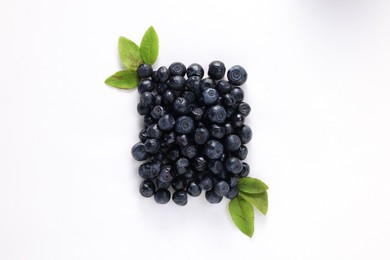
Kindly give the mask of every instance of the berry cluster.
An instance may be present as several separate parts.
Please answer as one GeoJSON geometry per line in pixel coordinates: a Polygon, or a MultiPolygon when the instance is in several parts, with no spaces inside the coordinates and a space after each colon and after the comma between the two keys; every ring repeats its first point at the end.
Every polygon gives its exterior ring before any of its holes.
{"type": "Polygon", "coordinates": [[[134,145],[132,149],[132,156],[139,161],[148,161],[139,166],[139,175],[144,179],[139,188],[141,195],[145,197],[153,197],[157,203],[166,204],[171,198],[171,191],[173,191],[172,200],[177,204],[183,206],[187,204],[187,194],[195,197],[200,195],[203,189],[207,201],[211,203],[219,203],[224,196],[229,199],[235,198],[238,194],[237,186],[239,178],[248,176],[250,170],[249,165],[243,161],[247,156],[248,150],[245,145],[252,139],[252,129],[245,124],[245,118],[250,113],[251,109],[247,103],[243,102],[244,92],[239,86],[245,83],[248,75],[242,66],[234,66],[227,71],[227,81],[223,79],[226,71],[225,64],[216,60],[209,65],[207,78],[203,78],[205,70],[198,64],[193,64],[186,68],[184,64],[177,62],[172,64],[167,68],[163,66],[154,72],[150,65],[141,64],[136,72],[141,79],[138,88],[140,95],[140,101],[137,107],[138,113],[144,116],[144,129],[139,133],[140,142],[134,145]]]}

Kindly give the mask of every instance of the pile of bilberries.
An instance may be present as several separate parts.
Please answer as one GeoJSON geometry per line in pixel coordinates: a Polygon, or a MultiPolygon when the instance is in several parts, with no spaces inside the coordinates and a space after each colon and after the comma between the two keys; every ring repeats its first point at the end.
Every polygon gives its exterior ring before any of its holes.
{"type": "Polygon", "coordinates": [[[177,62],[172,64],[167,68],[163,66],[154,72],[150,65],[141,64],[136,72],[141,79],[138,88],[140,95],[140,101],[137,107],[138,113],[144,116],[144,129],[139,133],[140,142],[134,145],[132,152],[133,157],[139,161],[148,161],[139,166],[139,175],[144,179],[139,188],[141,195],[145,197],[153,197],[157,203],[164,204],[170,200],[173,191],[172,200],[177,204],[183,206],[187,204],[187,194],[195,197],[200,195],[203,189],[207,201],[211,203],[219,203],[224,196],[229,199],[235,198],[238,194],[238,182],[240,177],[245,177],[249,174],[250,168],[248,164],[242,161],[247,157],[248,150],[245,145],[252,139],[252,129],[245,124],[245,118],[251,111],[250,106],[244,102],[244,92],[239,86],[244,84],[247,79],[247,73],[242,66],[235,65],[227,71],[227,81],[223,79],[226,71],[225,65],[219,61],[214,61],[209,65],[207,78],[203,78],[205,70],[198,64],[193,64],[186,68],[184,64],[177,62]]]}

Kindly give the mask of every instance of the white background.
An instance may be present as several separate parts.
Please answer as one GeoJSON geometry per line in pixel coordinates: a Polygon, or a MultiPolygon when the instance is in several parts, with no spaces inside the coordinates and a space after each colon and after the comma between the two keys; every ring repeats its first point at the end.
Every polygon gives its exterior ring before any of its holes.
{"type": "Polygon", "coordinates": [[[216,1],[97,1],[1,0],[0,5],[0,260],[51,259],[200,259],[325,259],[389,259],[390,225],[390,101],[390,4],[386,1],[365,0],[216,1]],[[103,84],[104,79],[121,68],[117,52],[117,39],[121,34],[139,43],[144,31],[153,24],[160,37],[160,54],[156,66],[167,65],[174,61],[181,61],[188,65],[196,61],[206,67],[211,60],[220,59],[229,67],[236,64],[244,65],[250,75],[245,88],[247,100],[253,108],[248,123],[255,132],[250,148],[251,175],[264,180],[269,186],[269,213],[266,217],[256,214],[254,238],[248,239],[236,229],[228,214],[226,199],[218,205],[210,205],[203,198],[191,199],[185,208],[171,203],[162,207],[138,195],[139,178],[137,171],[138,163],[131,159],[129,151],[138,138],[140,117],[136,114],[137,92],[118,91],[103,84]]]}

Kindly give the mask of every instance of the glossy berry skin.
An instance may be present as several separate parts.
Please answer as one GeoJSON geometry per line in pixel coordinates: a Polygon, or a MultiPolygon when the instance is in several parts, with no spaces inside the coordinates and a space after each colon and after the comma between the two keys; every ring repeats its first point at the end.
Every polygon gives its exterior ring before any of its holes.
{"type": "Polygon", "coordinates": [[[187,170],[190,164],[189,160],[186,158],[181,158],[177,160],[175,166],[176,166],[176,170],[178,174],[184,174],[187,170]]]}
{"type": "Polygon", "coordinates": [[[171,182],[170,181],[166,182],[162,181],[158,178],[157,177],[156,184],[157,189],[167,189],[171,186],[171,182]]]}
{"type": "Polygon", "coordinates": [[[248,148],[246,146],[242,145],[241,145],[239,149],[234,152],[234,155],[240,159],[241,160],[245,160],[248,154],[248,148]]]}
{"type": "Polygon", "coordinates": [[[231,134],[226,137],[224,145],[226,151],[232,152],[238,150],[241,146],[241,142],[240,138],[237,135],[231,134]]]}
{"type": "Polygon", "coordinates": [[[214,174],[220,174],[223,169],[223,163],[219,160],[212,160],[208,162],[208,169],[214,174]]]}
{"type": "Polygon", "coordinates": [[[142,64],[138,67],[137,71],[138,77],[142,78],[146,78],[151,77],[153,72],[153,68],[150,65],[146,64],[142,64]]]}
{"type": "Polygon", "coordinates": [[[169,69],[171,76],[181,76],[183,77],[186,73],[186,68],[184,64],[180,62],[174,62],[176,63],[172,63],[169,67],[169,69]]]}
{"type": "Polygon", "coordinates": [[[158,140],[154,139],[150,139],[146,140],[144,145],[145,147],[145,151],[149,153],[157,153],[159,150],[160,146],[160,142],[158,140]]]}
{"type": "Polygon", "coordinates": [[[238,175],[240,176],[238,177],[244,178],[242,177],[247,177],[249,175],[250,171],[250,166],[246,163],[245,162],[241,164],[243,165],[242,169],[238,175]]]}
{"type": "Polygon", "coordinates": [[[226,112],[225,108],[219,105],[216,105],[209,108],[206,113],[208,118],[211,122],[223,124],[226,119],[226,112]]]}
{"type": "Polygon", "coordinates": [[[181,76],[173,76],[175,77],[171,77],[168,81],[168,86],[172,89],[176,90],[177,91],[183,90],[185,86],[186,80],[181,76]]]}
{"type": "Polygon", "coordinates": [[[238,113],[237,114],[233,114],[231,117],[231,122],[233,126],[233,127],[238,128],[243,126],[245,122],[245,118],[242,114],[238,113]]]}
{"type": "Polygon", "coordinates": [[[189,103],[193,103],[194,102],[196,98],[195,94],[191,91],[183,91],[181,95],[183,97],[188,100],[189,103]]]}
{"type": "Polygon", "coordinates": [[[186,205],[188,200],[187,198],[187,194],[185,190],[178,190],[173,193],[172,199],[176,204],[180,206],[184,206],[186,205]]]}
{"type": "Polygon", "coordinates": [[[212,61],[209,66],[208,73],[209,77],[216,80],[219,80],[223,78],[225,74],[226,70],[224,63],[223,63],[219,61],[212,61]]]}
{"type": "Polygon", "coordinates": [[[145,107],[140,104],[142,103],[138,103],[137,106],[137,112],[141,115],[145,115],[149,114],[150,110],[150,107],[145,107]]]}
{"type": "Polygon", "coordinates": [[[186,189],[188,194],[193,197],[196,197],[200,195],[201,193],[201,189],[197,183],[197,182],[193,180],[189,182],[186,189]]]}
{"type": "Polygon", "coordinates": [[[228,70],[227,77],[230,83],[234,84],[235,85],[242,85],[246,82],[247,78],[247,73],[243,67],[238,65],[236,65],[234,66],[228,70]]]}
{"type": "Polygon", "coordinates": [[[167,83],[158,83],[156,86],[156,91],[158,94],[162,94],[170,88],[168,87],[167,83]]]}
{"type": "Polygon", "coordinates": [[[137,87],[138,88],[138,92],[141,94],[145,92],[152,92],[154,88],[154,86],[151,80],[147,79],[142,79],[139,83],[137,87]]]}
{"type": "Polygon", "coordinates": [[[164,66],[160,67],[157,71],[157,76],[160,82],[165,82],[169,79],[170,73],[168,69],[164,66]]]}
{"type": "Polygon", "coordinates": [[[243,163],[236,157],[228,157],[225,161],[225,167],[227,171],[232,173],[234,174],[238,174],[242,171],[243,167],[243,163]]]}
{"type": "Polygon", "coordinates": [[[210,191],[213,187],[213,183],[212,179],[208,176],[204,176],[206,177],[203,177],[199,184],[199,186],[202,190],[206,191],[210,191]]]}
{"type": "Polygon", "coordinates": [[[190,103],[186,98],[182,97],[177,97],[173,103],[173,107],[174,111],[178,113],[179,114],[185,114],[189,112],[190,108],[190,103]]]}
{"type": "Polygon", "coordinates": [[[148,138],[147,134],[146,129],[142,129],[144,130],[141,130],[139,134],[139,138],[141,142],[145,142],[148,138]]]}
{"type": "Polygon", "coordinates": [[[158,128],[157,124],[153,124],[147,127],[147,131],[148,137],[152,138],[153,139],[159,139],[162,135],[162,133],[160,129],[158,128]]]}
{"type": "Polygon", "coordinates": [[[203,67],[196,63],[192,63],[187,69],[187,77],[189,78],[193,76],[197,76],[203,79],[204,73],[203,67]]]}
{"type": "Polygon", "coordinates": [[[202,95],[203,103],[206,105],[212,105],[214,104],[218,101],[219,95],[216,89],[212,88],[207,88],[207,89],[203,91],[202,95]]]}
{"type": "Polygon", "coordinates": [[[155,193],[154,195],[154,199],[156,203],[160,204],[164,204],[168,203],[171,197],[171,193],[166,189],[158,189],[155,193]]]}
{"type": "Polygon", "coordinates": [[[234,131],[234,129],[231,123],[226,123],[224,126],[225,130],[225,134],[228,135],[233,133],[234,131]]]}
{"type": "Polygon", "coordinates": [[[189,145],[184,147],[181,149],[181,154],[186,157],[190,159],[192,159],[196,156],[198,152],[197,148],[193,145],[189,145]]]}
{"type": "Polygon", "coordinates": [[[191,116],[195,121],[199,121],[203,119],[204,115],[204,110],[202,108],[198,107],[194,108],[193,108],[191,112],[191,116]]]}
{"type": "Polygon", "coordinates": [[[229,82],[225,81],[226,80],[222,80],[218,82],[216,88],[218,92],[222,95],[223,94],[229,93],[232,89],[232,87],[229,82]]]}
{"type": "Polygon", "coordinates": [[[198,76],[192,76],[188,78],[186,82],[186,87],[187,85],[188,90],[192,91],[196,96],[199,96],[201,93],[201,78],[198,76]]]}
{"type": "Polygon", "coordinates": [[[211,125],[210,133],[213,138],[219,139],[223,138],[226,132],[225,128],[222,126],[216,124],[212,124],[214,125],[211,125]]]}
{"type": "Polygon", "coordinates": [[[216,195],[220,196],[224,196],[228,193],[230,189],[229,185],[226,181],[220,180],[222,181],[218,181],[214,186],[214,191],[216,195]]]}
{"type": "Polygon", "coordinates": [[[169,105],[173,103],[176,97],[175,93],[171,90],[167,90],[163,93],[162,98],[163,96],[163,102],[165,105],[169,105]]]}
{"type": "Polygon", "coordinates": [[[173,177],[171,171],[171,166],[167,165],[164,165],[161,169],[158,175],[158,179],[162,182],[169,183],[172,181],[173,177]]]}
{"type": "Polygon", "coordinates": [[[201,127],[196,129],[195,128],[194,139],[195,143],[200,145],[205,143],[209,138],[209,132],[206,127],[201,127]]]}
{"type": "Polygon", "coordinates": [[[148,198],[153,196],[155,192],[155,186],[153,182],[149,180],[145,180],[140,184],[139,189],[140,194],[144,197],[146,197],[148,198]]]}
{"type": "Polygon", "coordinates": [[[158,94],[157,94],[155,95],[154,96],[154,105],[161,105],[162,103],[162,96],[158,94]]]}
{"type": "Polygon", "coordinates": [[[154,106],[150,113],[151,117],[156,120],[160,119],[165,113],[166,112],[164,107],[160,105],[155,105],[157,106],[154,106]]]}
{"type": "Polygon", "coordinates": [[[173,117],[169,114],[165,114],[159,119],[158,124],[159,129],[163,130],[164,131],[168,131],[175,127],[175,121],[173,117]]]}
{"type": "Polygon", "coordinates": [[[225,105],[230,107],[236,105],[237,102],[235,98],[232,94],[228,93],[226,94],[224,94],[223,97],[223,101],[225,105]]]}
{"type": "Polygon", "coordinates": [[[251,107],[249,106],[250,105],[244,102],[242,102],[238,104],[237,108],[240,114],[241,113],[244,117],[245,115],[245,117],[249,115],[251,111],[251,107]]]}
{"type": "Polygon", "coordinates": [[[239,192],[238,188],[236,187],[232,187],[226,195],[226,198],[231,199],[233,199],[238,196],[239,192]]]}
{"type": "Polygon", "coordinates": [[[176,144],[180,146],[187,146],[189,142],[188,137],[185,135],[180,135],[176,137],[176,144]]]}
{"type": "Polygon", "coordinates": [[[160,171],[161,167],[161,163],[157,161],[155,162],[148,162],[141,165],[139,167],[138,171],[141,178],[148,179],[153,179],[157,177],[160,171]]]}
{"type": "Polygon", "coordinates": [[[188,134],[194,130],[194,122],[192,118],[187,116],[180,116],[176,121],[175,125],[175,129],[177,133],[182,134],[188,134]]]}
{"type": "Polygon", "coordinates": [[[236,88],[233,88],[230,92],[231,95],[235,98],[236,102],[242,102],[244,98],[244,93],[242,89],[238,87],[234,87],[236,88]]]}
{"type": "Polygon", "coordinates": [[[230,188],[235,187],[238,185],[239,179],[239,178],[235,176],[231,176],[226,179],[226,180],[230,188]]]}
{"type": "Polygon", "coordinates": [[[205,197],[208,202],[212,204],[216,204],[221,202],[223,197],[219,196],[212,190],[205,192],[205,197]]]}
{"type": "Polygon", "coordinates": [[[140,102],[141,106],[145,107],[149,107],[153,105],[153,96],[151,92],[145,92],[141,94],[140,98],[140,102]]]}
{"type": "Polygon", "coordinates": [[[223,153],[224,149],[223,145],[219,142],[215,140],[209,140],[205,145],[204,150],[204,154],[210,159],[217,159],[221,157],[223,153]]]}
{"type": "Polygon", "coordinates": [[[149,155],[148,154],[143,143],[139,142],[140,143],[135,144],[132,148],[131,152],[134,159],[138,161],[142,161],[147,159],[149,155]]]}
{"type": "Polygon", "coordinates": [[[252,138],[252,131],[250,127],[246,125],[243,126],[243,127],[239,129],[238,134],[238,135],[241,139],[242,144],[246,144],[250,142],[252,138]]]}
{"type": "Polygon", "coordinates": [[[145,115],[147,116],[144,116],[144,127],[146,128],[155,123],[155,122],[154,118],[149,115],[145,115]]]}
{"type": "Polygon", "coordinates": [[[209,78],[205,78],[201,80],[201,90],[202,92],[209,88],[214,88],[216,87],[216,83],[213,79],[209,78]]]}
{"type": "Polygon", "coordinates": [[[206,170],[207,166],[207,162],[204,157],[201,156],[194,158],[192,162],[192,166],[194,170],[202,172],[206,170]]]}

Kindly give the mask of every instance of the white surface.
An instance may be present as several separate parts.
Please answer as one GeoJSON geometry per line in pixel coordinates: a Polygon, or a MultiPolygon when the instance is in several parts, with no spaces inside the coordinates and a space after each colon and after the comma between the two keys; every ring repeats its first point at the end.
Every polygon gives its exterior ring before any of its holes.
{"type": "Polygon", "coordinates": [[[0,8],[0,260],[51,259],[149,259],[155,256],[161,259],[282,259],[290,260],[389,259],[390,223],[389,201],[390,197],[390,76],[390,9],[387,1],[330,1],[324,0],[302,1],[191,1],[53,1],[1,0],[0,8]],[[249,160],[253,176],[263,179],[270,187],[269,216],[256,215],[256,232],[252,239],[245,238],[234,226],[228,214],[226,201],[216,206],[209,205],[202,199],[192,199],[184,209],[174,205],[160,206],[138,195],[139,178],[136,171],[138,165],[129,156],[130,148],[137,140],[139,118],[136,113],[137,93],[114,90],[102,84],[105,78],[119,69],[116,41],[121,34],[139,42],[148,25],[154,25],[160,37],[160,54],[157,66],[179,60],[187,64],[197,62],[205,66],[214,59],[220,59],[228,66],[241,63],[250,74],[246,88],[247,98],[253,109],[248,122],[254,131],[249,160]]]}

